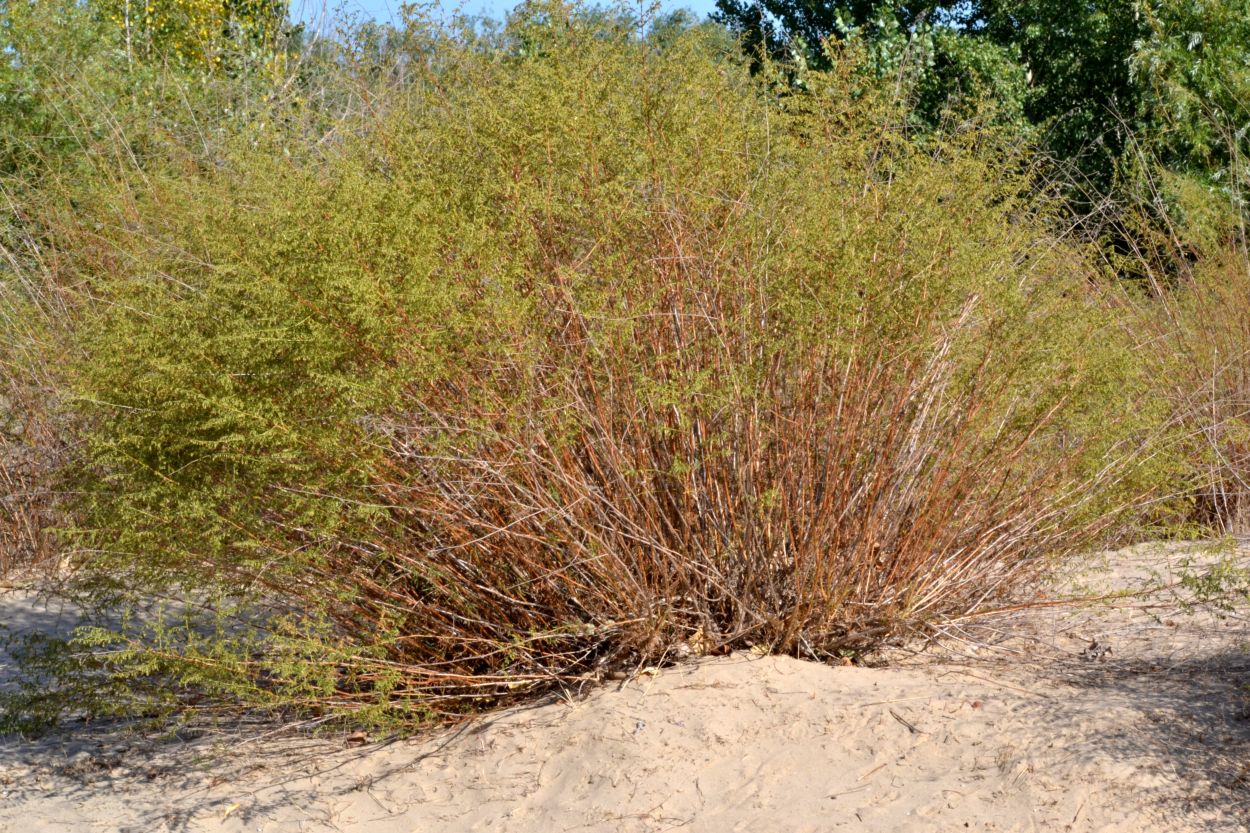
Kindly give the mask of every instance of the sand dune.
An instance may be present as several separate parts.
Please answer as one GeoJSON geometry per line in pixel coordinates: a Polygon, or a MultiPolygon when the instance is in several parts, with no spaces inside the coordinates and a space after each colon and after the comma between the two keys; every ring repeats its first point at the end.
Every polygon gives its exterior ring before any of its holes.
{"type": "Polygon", "coordinates": [[[1250,830],[1250,720],[1240,688],[1250,677],[1243,622],[1184,612],[1168,577],[1189,550],[1155,546],[1112,554],[1069,583],[1094,597],[1113,589],[1149,591],[1101,602],[1000,615],[953,628],[922,652],[894,650],[886,668],[844,667],[747,654],[703,660],[413,739],[347,748],[342,738],[260,737],[257,729],[162,742],[100,730],[69,732],[31,744],[10,737],[0,745],[0,829],[7,831],[398,831],[801,831],[1108,831],[1173,833],[1250,830]]]}

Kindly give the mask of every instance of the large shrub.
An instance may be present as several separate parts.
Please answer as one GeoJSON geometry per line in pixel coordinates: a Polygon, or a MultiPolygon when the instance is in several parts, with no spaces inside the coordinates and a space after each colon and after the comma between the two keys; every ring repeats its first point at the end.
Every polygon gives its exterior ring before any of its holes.
{"type": "Polygon", "coordinates": [[[868,650],[883,640],[994,604],[1057,557],[1116,533],[1168,474],[1154,444],[1161,420],[1126,332],[1114,322],[1083,253],[1053,236],[1019,158],[984,137],[916,148],[895,130],[891,104],[857,92],[841,74],[810,74],[803,94],[770,88],[695,32],[654,45],[630,29],[550,7],[517,19],[494,47],[433,36],[402,91],[317,142],[280,154],[249,138],[212,163],[124,168],[53,221],[77,301],[68,375],[79,456],[63,472],[74,484],[72,537],[88,602],[176,594],[181,617],[85,634],[109,670],[139,687],[178,678],[257,700],[446,714],[509,700],[629,663],[655,663],[684,652],[754,646],[819,658],[868,650]],[[247,627],[213,617],[247,609],[247,627]]]}

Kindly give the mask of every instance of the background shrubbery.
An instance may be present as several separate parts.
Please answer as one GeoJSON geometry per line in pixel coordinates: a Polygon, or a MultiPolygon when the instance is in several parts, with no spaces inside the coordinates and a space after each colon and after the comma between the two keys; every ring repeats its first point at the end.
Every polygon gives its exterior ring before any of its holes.
{"type": "Polygon", "coordinates": [[[1184,521],[1235,522],[1243,504],[1245,334],[1233,289],[1247,272],[1227,234],[1197,268],[1179,234],[1152,295],[1108,268],[1125,257],[1083,238],[1052,172],[990,102],[917,134],[909,98],[896,82],[872,83],[871,56],[850,41],[823,70],[748,61],[722,30],[549,5],[525,8],[504,29],[443,27],[411,19],[403,32],[362,31],[348,49],[283,41],[265,59],[223,70],[207,58],[201,83],[157,69],[109,102],[71,85],[65,110],[103,130],[14,164],[3,308],[6,419],[4,530],[25,559],[69,559],[69,592],[88,615],[74,647],[30,661],[35,689],[9,703],[43,717],[65,704],[130,712],[214,695],[221,704],[280,705],[368,717],[444,717],[682,655],[752,647],[817,658],[848,656],[1017,596],[1065,554],[1184,521]]]}

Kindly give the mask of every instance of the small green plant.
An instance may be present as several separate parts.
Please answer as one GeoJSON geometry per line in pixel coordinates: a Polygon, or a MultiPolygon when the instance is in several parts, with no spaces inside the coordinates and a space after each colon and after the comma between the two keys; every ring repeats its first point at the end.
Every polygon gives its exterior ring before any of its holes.
{"type": "Polygon", "coordinates": [[[1187,610],[1202,609],[1215,611],[1221,617],[1244,609],[1250,598],[1250,572],[1235,551],[1223,552],[1217,561],[1199,567],[1189,558],[1180,565],[1181,585],[1190,595],[1184,602],[1187,610]]]}

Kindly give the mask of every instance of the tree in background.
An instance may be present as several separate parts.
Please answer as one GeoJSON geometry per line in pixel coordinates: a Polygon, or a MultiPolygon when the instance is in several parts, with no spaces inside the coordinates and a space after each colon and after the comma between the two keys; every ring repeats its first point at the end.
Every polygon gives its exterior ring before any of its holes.
{"type": "MultiPolygon", "coordinates": [[[[124,121],[205,106],[218,116],[238,109],[230,101],[253,93],[256,80],[274,89],[286,75],[285,60],[297,41],[288,25],[286,0],[0,0],[0,135],[0,176],[33,176],[119,128],[124,121]]],[[[169,121],[170,127],[204,125],[199,118],[184,118],[185,112],[169,121]]],[[[152,137],[161,131],[130,131],[130,135],[152,137]]]]}
{"type": "Polygon", "coordinates": [[[221,62],[224,47],[241,45],[265,49],[274,42],[286,20],[286,4],[280,0],[100,0],[96,11],[120,33],[128,59],[150,59],[158,55],[187,64],[215,64],[221,62]]]}
{"type": "Polygon", "coordinates": [[[1015,49],[1029,79],[1022,104],[1028,122],[1039,129],[1043,145],[1054,157],[1072,163],[1073,170],[1088,183],[1092,195],[1105,194],[1112,188],[1118,166],[1132,131],[1141,123],[1141,91],[1130,76],[1129,59],[1144,30],[1133,0],[1093,0],[1084,4],[1058,0],[976,0],[965,19],[967,37],[982,38],[1015,49]]]}
{"type": "Polygon", "coordinates": [[[904,82],[920,124],[933,125],[953,102],[987,99],[1066,167],[1079,185],[1072,195],[1077,207],[1087,211],[1108,195],[1131,199],[1144,177],[1153,183],[1160,175],[1156,160],[1167,174],[1184,173],[1187,188],[1223,200],[1244,217],[1245,170],[1235,162],[1245,157],[1250,120],[1250,4],[1245,0],[1092,0],[1083,4],[1059,0],[969,0],[965,2],[875,3],[858,0],[718,0],[715,17],[738,33],[753,56],[826,66],[836,54],[824,44],[861,41],[871,73],[895,83],[904,82]]]}
{"type": "Polygon", "coordinates": [[[712,16],[744,36],[744,45],[754,57],[762,50],[775,58],[783,57],[794,48],[804,51],[806,60],[823,63],[820,45],[826,38],[846,35],[851,30],[864,32],[872,39],[879,34],[887,37],[898,30],[908,31],[935,15],[947,16],[955,4],[939,2],[901,3],[886,5],[874,0],[717,0],[717,12],[712,16]]]}
{"type": "Polygon", "coordinates": [[[1250,3],[1246,0],[1220,0],[1196,3],[1171,1],[1141,6],[1147,33],[1137,44],[1129,65],[1132,78],[1141,90],[1146,119],[1142,130],[1149,154],[1164,164],[1166,175],[1160,177],[1161,195],[1206,248],[1232,236],[1246,245],[1245,220],[1250,214],[1247,190],[1250,186],[1250,57],[1250,3]]]}

